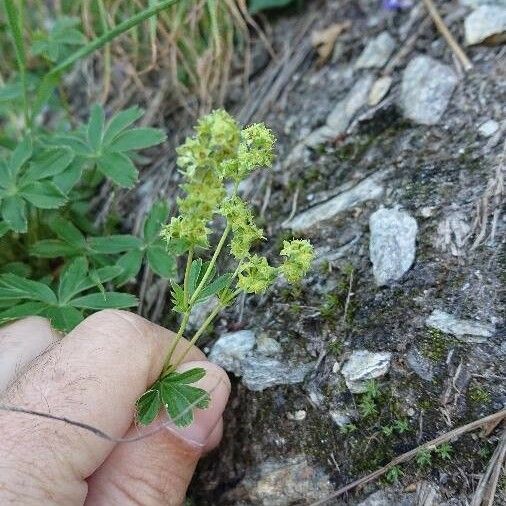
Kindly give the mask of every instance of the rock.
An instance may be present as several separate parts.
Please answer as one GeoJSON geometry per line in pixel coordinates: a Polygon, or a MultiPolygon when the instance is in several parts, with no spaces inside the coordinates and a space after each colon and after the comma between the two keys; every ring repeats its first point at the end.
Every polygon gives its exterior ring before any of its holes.
{"type": "Polygon", "coordinates": [[[397,209],[380,209],[371,215],[369,222],[370,226],[370,256],[373,266],[373,273],[377,286],[387,285],[391,282],[399,280],[412,265],[415,257],[415,245],[417,230],[417,221],[405,212],[397,209]]]}
{"type": "Polygon", "coordinates": [[[278,355],[281,351],[281,344],[276,340],[264,335],[258,337],[256,344],[256,348],[257,352],[263,355],[271,357],[278,355]]]}
{"type": "Polygon", "coordinates": [[[487,339],[493,336],[495,332],[495,326],[492,324],[487,324],[467,319],[459,319],[453,315],[437,309],[436,308],[426,320],[426,325],[445,333],[450,334],[465,342],[472,343],[482,343],[487,342],[487,339]]]}
{"type": "Polygon", "coordinates": [[[350,417],[346,412],[338,410],[331,410],[329,413],[332,419],[339,427],[343,427],[347,425],[351,422],[351,418],[350,417]]]}
{"type": "Polygon", "coordinates": [[[355,64],[355,68],[359,69],[370,68],[380,68],[385,65],[392,54],[396,46],[396,42],[386,30],[373,39],[369,41],[355,64]]]}
{"type": "Polygon", "coordinates": [[[191,329],[198,329],[204,322],[207,317],[217,305],[219,302],[217,297],[212,297],[207,300],[201,303],[196,305],[190,315],[189,319],[188,324],[191,329]]]}
{"type": "Polygon", "coordinates": [[[420,55],[411,60],[404,72],[401,85],[401,106],[406,117],[420,124],[433,125],[438,123],[446,109],[457,82],[457,77],[451,67],[440,62],[428,56],[420,55]]]}
{"type": "Polygon", "coordinates": [[[506,40],[506,6],[494,5],[482,5],[467,16],[464,22],[465,36],[466,45],[473,45],[482,43],[491,45],[500,44],[506,40]]]}
{"type": "Polygon", "coordinates": [[[365,350],[356,350],[344,364],[341,369],[341,373],[344,377],[347,386],[352,393],[362,393],[366,391],[366,387],[367,381],[385,375],[389,369],[391,358],[391,353],[387,352],[372,352],[365,350]]]}
{"type": "Polygon", "coordinates": [[[312,132],[303,142],[306,146],[315,147],[327,141],[335,138],[345,133],[347,128],[359,109],[366,105],[369,92],[373,82],[373,75],[367,75],[358,80],[343,100],[337,103],[327,118],[325,125],[312,132]]]}
{"type": "Polygon", "coordinates": [[[385,490],[380,490],[370,495],[364,500],[360,502],[357,506],[414,506],[417,504],[414,500],[414,494],[406,494],[397,492],[390,489],[385,490]]]}
{"type": "Polygon", "coordinates": [[[368,200],[377,199],[383,195],[384,189],[380,183],[386,174],[386,171],[380,171],[364,179],[350,189],[346,190],[327,201],[317,205],[303,212],[296,216],[284,226],[295,231],[303,231],[311,228],[323,221],[334,218],[337,214],[356,206],[368,200]]]}
{"type": "Polygon", "coordinates": [[[376,106],[386,95],[390,89],[393,80],[391,76],[387,75],[379,78],[375,81],[369,93],[368,100],[368,105],[372,106],[376,106]]]}
{"type": "Polygon", "coordinates": [[[490,137],[495,134],[498,130],[500,126],[498,122],[494,120],[491,119],[486,121],[479,126],[478,131],[481,136],[486,138],[490,137]]]}
{"type": "Polygon", "coordinates": [[[298,410],[292,413],[291,412],[287,413],[287,419],[294,421],[302,421],[306,418],[307,414],[305,410],[298,410]]]}
{"type": "Polygon", "coordinates": [[[233,490],[227,494],[228,504],[243,504],[240,499],[246,500],[248,504],[254,504],[258,506],[289,506],[294,504],[309,503],[322,499],[329,495],[333,490],[330,480],[322,468],[310,465],[306,457],[304,455],[282,461],[269,460],[261,464],[259,468],[249,472],[239,485],[233,490]]]}
{"type": "Polygon", "coordinates": [[[302,382],[310,370],[314,367],[314,363],[300,364],[291,364],[286,362],[282,362],[276,359],[263,356],[250,355],[243,360],[242,365],[242,382],[249,390],[256,391],[261,391],[276,385],[294,384],[302,382]]]}
{"type": "Polygon", "coordinates": [[[506,7],[506,0],[460,0],[459,3],[465,6],[475,9],[483,5],[493,5],[506,7]]]}
{"type": "Polygon", "coordinates": [[[255,334],[249,330],[243,330],[241,331],[225,334],[219,338],[213,346],[209,355],[209,360],[238,376],[242,375],[243,371],[243,363],[247,355],[253,348],[255,344],[255,334]]]}
{"type": "Polygon", "coordinates": [[[471,227],[468,220],[468,216],[464,212],[457,210],[444,217],[438,225],[434,242],[436,247],[444,252],[449,251],[452,255],[457,257],[465,255],[465,247],[468,240],[471,227]]]}
{"type": "Polygon", "coordinates": [[[408,364],[413,371],[422,379],[429,382],[433,380],[434,376],[433,367],[431,361],[426,358],[414,347],[413,347],[408,351],[406,359],[408,364]]]}

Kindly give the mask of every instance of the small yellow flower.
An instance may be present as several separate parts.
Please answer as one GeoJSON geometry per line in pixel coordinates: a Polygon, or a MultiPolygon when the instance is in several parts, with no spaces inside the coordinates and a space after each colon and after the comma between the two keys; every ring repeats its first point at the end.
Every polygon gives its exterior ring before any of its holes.
{"type": "Polygon", "coordinates": [[[305,240],[294,240],[290,241],[283,241],[283,248],[279,254],[287,258],[280,267],[280,271],[289,282],[297,282],[307,273],[309,269],[314,256],[313,248],[309,241],[305,240]]]}
{"type": "Polygon", "coordinates": [[[277,273],[277,269],[269,265],[266,258],[254,254],[242,267],[242,269],[238,276],[238,287],[248,293],[262,293],[275,281],[277,273]]]}

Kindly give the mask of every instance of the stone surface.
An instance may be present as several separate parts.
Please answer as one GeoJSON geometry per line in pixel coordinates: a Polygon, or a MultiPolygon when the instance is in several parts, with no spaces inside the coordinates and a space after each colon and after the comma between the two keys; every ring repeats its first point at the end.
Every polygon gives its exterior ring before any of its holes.
{"type": "Polygon", "coordinates": [[[486,5],[493,5],[506,7],[506,0],[459,0],[459,3],[465,6],[471,7],[471,8],[475,9],[481,6],[486,5]]]}
{"type": "Polygon", "coordinates": [[[486,138],[490,137],[495,134],[498,130],[500,126],[498,122],[494,120],[491,119],[486,121],[479,126],[478,131],[480,135],[486,138]]]}
{"type": "Polygon", "coordinates": [[[386,75],[379,78],[375,81],[369,93],[368,100],[368,104],[371,106],[376,106],[386,95],[390,89],[393,79],[390,75],[386,75]]]}
{"type": "Polygon", "coordinates": [[[416,236],[418,227],[416,220],[407,213],[396,209],[380,209],[371,215],[369,222],[370,228],[370,243],[369,247],[370,255],[373,266],[373,273],[377,285],[382,286],[400,279],[411,266],[415,257],[416,236]]]}
{"type": "Polygon", "coordinates": [[[246,476],[228,498],[227,504],[252,504],[260,506],[289,506],[294,504],[309,503],[324,498],[332,492],[333,488],[327,475],[320,467],[312,466],[304,455],[281,461],[268,460],[246,476]]]}
{"type": "Polygon", "coordinates": [[[440,62],[428,56],[420,55],[411,60],[404,72],[401,85],[401,106],[406,117],[420,124],[431,125],[438,123],[447,107],[457,82],[457,77],[451,67],[440,62]]]}
{"type": "Polygon", "coordinates": [[[368,43],[359,57],[355,64],[355,68],[359,69],[368,68],[380,68],[385,65],[392,54],[396,46],[396,42],[390,34],[386,30],[376,37],[368,42],[368,43]]]}
{"type": "Polygon", "coordinates": [[[309,372],[315,365],[311,363],[305,364],[292,364],[268,357],[251,355],[244,359],[242,363],[242,382],[249,390],[256,391],[261,391],[273,386],[280,385],[301,383],[309,372]]]}
{"type": "Polygon", "coordinates": [[[408,352],[406,357],[409,367],[422,379],[429,382],[433,380],[434,376],[433,366],[430,360],[425,357],[413,346],[408,352]]]}
{"type": "Polygon", "coordinates": [[[339,194],[334,197],[303,212],[296,216],[284,226],[295,231],[303,231],[311,228],[323,221],[331,219],[340,213],[358,205],[366,201],[380,198],[384,192],[384,187],[380,184],[386,173],[385,171],[380,171],[364,179],[353,187],[339,194]]]}
{"type": "Polygon", "coordinates": [[[270,357],[278,355],[281,351],[281,344],[274,339],[264,335],[260,335],[257,340],[256,345],[256,351],[261,354],[266,356],[270,356],[270,357]]]}
{"type": "Polygon", "coordinates": [[[451,314],[436,309],[431,314],[426,321],[427,326],[431,327],[452,335],[463,341],[471,343],[482,343],[487,342],[488,338],[492,337],[495,332],[495,325],[483,323],[468,319],[460,319],[451,314]]]}
{"type": "Polygon", "coordinates": [[[207,317],[217,305],[219,302],[217,297],[212,297],[207,300],[201,303],[196,305],[190,315],[189,319],[188,324],[191,329],[198,329],[204,322],[207,317]]]}
{"type": "Polygon", "coordinates": [[[352,393],[362,393],[366,391],[366,385],[369,380],[380,377],[386,374],[390,367],[391,353],[387,352],[372,352],[365,350],[355,350],[341,368],[341,373],[344,377],[347,386],[352,393]]]}
{"type": "Polygon", "coordinates": [[[482,5],[467,16],[464,23],[465,33],[465,40],[467,45],[473,45],[482,43],[491,44],[498,44],[506,41],[506,6],[494,5],[482,5]]]}
{"type": "Polygon", "coordinates": [[[226,370],[233,373],[239,377],[242,373],[242,365],[247,355],[253,348],[255,344],[255,334],[249,330],[244,330],[236,332],[222,335],[213,346],[209,355],[209,360],[224,368],[226,370]]]}
{"type": "Polygon", "coordinates": [[[344,411],[340,410],[332,410],[328,413],[332,419],[337,426],[342,427],[351,423],[351,419],[349,415],[349,414],[344,411]]]}
{"type": "Polygon", "coordinates": [[[298,410],[296,411],[287,413],[287,419],[294,421],[302,421],[306,419],[307,413],[305,410],[298,410]]]}

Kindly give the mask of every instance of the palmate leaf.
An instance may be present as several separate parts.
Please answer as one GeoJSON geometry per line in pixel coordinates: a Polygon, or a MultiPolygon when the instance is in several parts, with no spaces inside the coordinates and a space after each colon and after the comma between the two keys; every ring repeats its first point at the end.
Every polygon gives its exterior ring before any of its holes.
{"type": "Polygon", "coordinates": [[[142,425],[148,425],[155,419],[159,412],[161,407],[161,401],[160,392],[157,385],[154,385],[153,388],[145,392],[136,402],[136,409],[137,421],[142,425]]]}
{"type": "Polygon", "coordinates": [[[51,320],[51,325],[56,329],[67,333],[84,320],[83,312],[71,306],[65,306],[63,307],[46,307],[40,314],[51,320]]]}
{"type": "Polygon", "coordinates": [[[198,258],[192,262],[188,278],[188,288],[189,296],[192,296],[196,289],[202,268],[202,259],[198,258]]]}
{"type": "Polygon", "coordinates": [[[135,106],[128,109],[121,111],[112,117],[109,121],[106,128],[103,139],[103,143],[107,145],[114,141],[117,136],[142,116],[143,112],[140,108],[135,106]]]}
{"type": "Polygon", "coordinates": [[[105,113],[103,109],[100,105],[96,104],[92,107],[87,128],[87,138],[89,145],[95,153],[99,151],[102,145],[102,139],[104,131],[105,117],[105,113]]]}
{"type": "Polygon", "coordinates": [[[22,233],[26,232],[27,230],[26,204],[24,200],[18,196],[14,195],[5,198],[0,201],[0,213],[2,218],[9,228],[15,232],[22,233]]]}
{"type": "Polygon", "coordinates": [[[116,266],[120,267],[122,271],[117,277],[115,281],[116,286],[121,286],[136,277],[141,267],[143,258],[144,256],[144,252],[140,250],[131,250],[120,257],[116,263],[116,266]]]}
{"type": "Polygon", "coordinates": [[[138,178],[138,172],[130,158],[123,153],[106,153],[97,160],[97,166],[101,173],[112,180],[115,183],[122,187],[129,188],[133,187],[138,178]]]}
{"type": "Polygon", "coordinates": [[[31,161],[29,168],[26,171],[21,177],[19,181],[20,186],[57,175],[64,171],[74,159],[74,154],[70,148],[64,147],[56,147],[45,151],[31,161]]]}
{"type": "Polygon", "coordinates": [[[41,314],[47,307],[46,303],[35,301],[29,301],[16,305],[15,305],[3,310],[0,310],[0,324],[2,324],[22,318],[41,314]]]}
{"type": "Polygon", "coordinates": [[[57,299],[54,293],[46,284],[18,276],[14,274],[7,273],[0,275],[0,299],[8,299],[21,300],[26,299],[39,301],[51,305],[57,304],[57,299]]]}
{"type": "Polygon", "coordinates": [[[93,237],[88,239],[88,244],[91,250],[96,253],[107,254],[116,254],[135,249],[140,249],[142,246],[142,241],[138,238],[132,235],[125,234],[123,235],[114,235],[93,237]]]}
{"type": "Polygon", "coordinates": [[[25,199],[36,207],[42,209],[55,209],[62,206],[66,202],[67,198],[58,188],[55,184],[50,181],[46,180],[44,181],[40,181],[27,184],[20,189],[19,194],[25,199]]]}
{"type": "Polygon", "coordinates": [[[165,140],[165,136],[161,130],[153,128],[136,128],[124,132],[118,135],[106,148],[108,153],[114,153],[144,149],[159,144],[165,140]]]}
{"type": "Polygon", "coordinates": [[[166,247],[161,244],[152,244],[147,249],[146,254],[149,266],[151,270],[161,277],[168,279],[172,278],[176,273],[176,264],[174,256],[167,252],[166,247]]]}
{"type": "Polygon", "coordinates": [[[71,306],[84,309],[99,310],[113,308],[119,309],[132,307],[138,304],[137,298],[133,295],[127,293],[113,292],[106,292],[102,293],[94,293],[82,296],[74,299],[69,302],[71,306]]]}
{"type": "Polygon", "coordinates": [[[85,257],[79,257],[70,262],[61,273],[58,289],[58,299],[60,304],[65,304],[77,294],[83,291],[86,287],[88,271],[88,263],[85,257]]]}
{"type": "Polygon", "coordinates": [[[0,238],[7,233],[10,229],[10,227],[4,222],[0,222],[0,238]]]}
{"type": "Polygon", "coordinates": [[[159,234],[163,224],[166,222],[168,215],[169,208],[165,201],[159,201],[154,203],[144,223],[143,234],[144,241],[147,243],[153,242],[159,238],[159,234]]]}
{"type": "Polygon", "coordinates": [[[168,414],[172,420],[177,426],[182,427],[190,425],[193,421],[194,417],[193,412],[195,408],[205,409],[209,406],[210,400],[210,394],[202,389],[189,384],[194,383],[204,377],[206,371],[202,368],[196,368],[180,373],[172,373],[162,378],[159,384],[160,394],[161,400],[168,414]]]}
{"type": "Polygon", "coordinates": [[[216,294],[229,286],[232,278],[231,272],[226,274],[222,275],[217,278],[201,290],[197,297],[195,302],[200,302],[216,294]]]}

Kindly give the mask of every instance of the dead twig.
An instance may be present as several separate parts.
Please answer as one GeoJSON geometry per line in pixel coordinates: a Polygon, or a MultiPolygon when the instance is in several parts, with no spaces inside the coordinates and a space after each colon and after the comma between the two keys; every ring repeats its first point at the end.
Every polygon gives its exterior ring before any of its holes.
{"type": "Polygon", "coordinates": [[[437,28],[447,43],[466,71],[468,71],[474,67],[465,53],[451,33],[446,25],[433,1],[434,0],[422,0],[425,5],[437,28]]]}
{"type": "Polygon", "coordinates": [[[462,435],[477,429],[495,421],[502,421],[506,416],[506,408],[495,413],[452,430],[405,453],[393,459],[390,463],[363,477],[339,489],[332,494],[318,501],[311,503],[311,506],[316,506],[323,505],[336,498],[352,490],[357,487],[364,485],[379,478],[387,472],[393,467],[408,461],[417,455],[420,451],[434,448],[445,442],[449,441],[462,435]]]}

